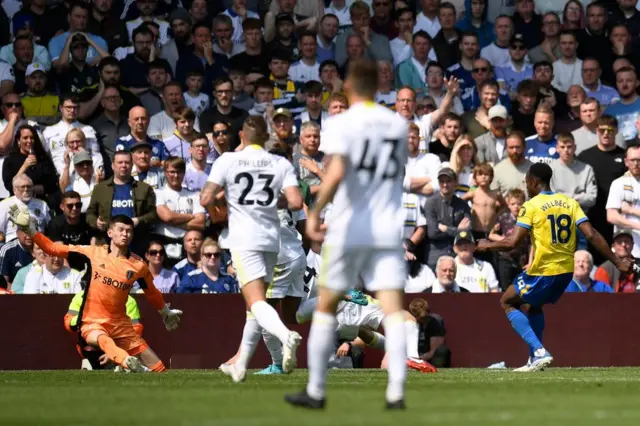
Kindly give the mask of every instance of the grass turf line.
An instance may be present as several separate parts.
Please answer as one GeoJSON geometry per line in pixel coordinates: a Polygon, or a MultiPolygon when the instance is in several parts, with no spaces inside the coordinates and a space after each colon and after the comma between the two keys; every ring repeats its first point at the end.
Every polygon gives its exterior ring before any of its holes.
{"type": "Polygon", "coordinates": [[[309,412],[284,405],[283,394],[303,389],[307,378],[305,369],[288,376],[249,376],[244,384],[236,385],[219,372],[212,370],[175,370],[165,374],[118,374],[110,372],[51,371],[0,372],[0,425],[100,425],[245,426],[262,425],[277,426],[332,425],[339,426],[362,425],[510,425],[528,422],[546,425],[640,425],[640,409],[637,402],[640,391],[640,368],[617,368],[613,369],[551,369],[542,373],[524,374],[502,371],[456,369],[428,375],[410,372],[407,383],[407,411],[390,413],[383,410],[386,373],[379,370],[333,370],[329,378],[327,411],[323,412],[309,412]]]}

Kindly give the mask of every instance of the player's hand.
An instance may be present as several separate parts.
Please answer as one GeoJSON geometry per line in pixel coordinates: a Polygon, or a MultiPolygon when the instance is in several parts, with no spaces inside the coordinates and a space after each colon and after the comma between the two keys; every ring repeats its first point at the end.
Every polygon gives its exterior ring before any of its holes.
{"type": "Polygon", "coordinates": [[[478,240],[475,250],[477,252],[483,252],[488,251],[491,243],[489,240],[483,239],[479,239],[481,240],[478,240]]]}
{"type": "Polygon", "coordinates": [[[318,214],[310,212],[307,217],[306,224],[306,233],[309,239],[316,242],[322,243],[324,239],[326,231],[326,225],[323,225],[318,214]]]}
{"type": "Polygon", "coordinates": [[[618,258],[618,262],[617,262],[616,266],[622,273],[626,275],[632,272],[639,273],[640,273],[640,267],[633,262],[628,258],[618,258]]]}
{"type": "Polygon", "coordinates": [[[169,332],[177,329],[180,323],[180,316],[182,315],[182,311],[175,309],[170,309],[170,304],[167,303],[159,312],[161,315],[166,328],[169,332]]]}
{"type": "Polygon", "coordinates": [[[37,231],[36,226],[26,206],[19,206],[15,204],[9,207],[8,219],[13,223],[19,228],[32,237],[37,231]]]}
{"type": "Polygon", "coordinates": [[[338,348],[336,352],[336,356],[340,357],[344,357],[348,356],[351,349],[351,346],[347,343],[345,342],[338,348]]]}

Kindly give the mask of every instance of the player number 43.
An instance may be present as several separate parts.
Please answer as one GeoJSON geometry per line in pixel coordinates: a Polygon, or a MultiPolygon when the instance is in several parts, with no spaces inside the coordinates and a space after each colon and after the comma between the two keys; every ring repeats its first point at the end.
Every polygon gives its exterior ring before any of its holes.
{"type": "Polygon", "coordinates": [[[382,179],[392,179],[397,177],[401,170],[401,165],[396,152],[400,141],[397,139],[382,139],[383,144],[379,152],[375,152],[370,149],[370,140],[366,138],[360,160],[357,167],[357,171],[365,171],[369,172],[372,178],[379,178],[382,171],[382,179]]]}
{"type": "Polygon", "coordinates": [[[548,215],[547,218],[550,222],[551,234],[551,239],[553,244],[559,243],[564,244],[568,243],[571,237],[571,230],[572,220],[570,216],[566,214],[556,216],[552,215],[548,215]]]}

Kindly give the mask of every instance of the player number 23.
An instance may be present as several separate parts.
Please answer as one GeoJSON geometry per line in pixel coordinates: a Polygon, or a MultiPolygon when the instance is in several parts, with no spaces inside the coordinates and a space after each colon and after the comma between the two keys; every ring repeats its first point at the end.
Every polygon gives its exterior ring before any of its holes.
{"type": "Polygon", "coordinates": [[[270,186],[275,176],[271,174],[259,174],[257,177],[258,180],[264,180],[263,189],[259,192],[264,192],[267,198],[264,200],[255,200],[247,198],[253,188],[254,182],[254,178],[250,173],[244,172],[235,176],[235,183],[239,184],[242,180],[246,180],[246,186],[243,190],[239,198],[239,204],[244,205],[252,205],[256,203],[261,206],[267,206],[271,204],[275,197],[274,191],[270,186]]]}
{"type": "Polygon", "coordinates": [[[571,237],[571,228],[572,220],[570,216],[566,214],[556,216],[552,215],[548,215],[547,218],[550,222],[552,244],[560,243],[564,244],[568,243],[571,237]]]}

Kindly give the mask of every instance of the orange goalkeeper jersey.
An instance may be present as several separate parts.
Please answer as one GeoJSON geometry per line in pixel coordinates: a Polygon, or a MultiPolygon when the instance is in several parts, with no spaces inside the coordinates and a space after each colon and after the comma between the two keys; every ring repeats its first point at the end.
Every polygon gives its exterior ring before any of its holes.
{"type": "Polygon", "coordinates": [[[124,322],[130,324],[131,322],[126,312],[126,305],[129,293],[134,284],[138,279],[142,279],[141,286],[149,302],[158,310],[162,309],[165,303],[162,295],[153,283],[153,278],[145,262],[135,254],[131,254],[127,257],[117,257],[110,255],[110,247],[106,245],[102,246],[88,246],[66,245],[59,243],[54,243],[44,235],[39,232],[33,238],[35,242],[46,254],[67,258],[70,253],[77,253],[85,257],[91,269],[86,272],[92,274],[87,292],[85,291],[86,298],[82,312],[82,322],[101,323],[113,323],[124,322]]]}

